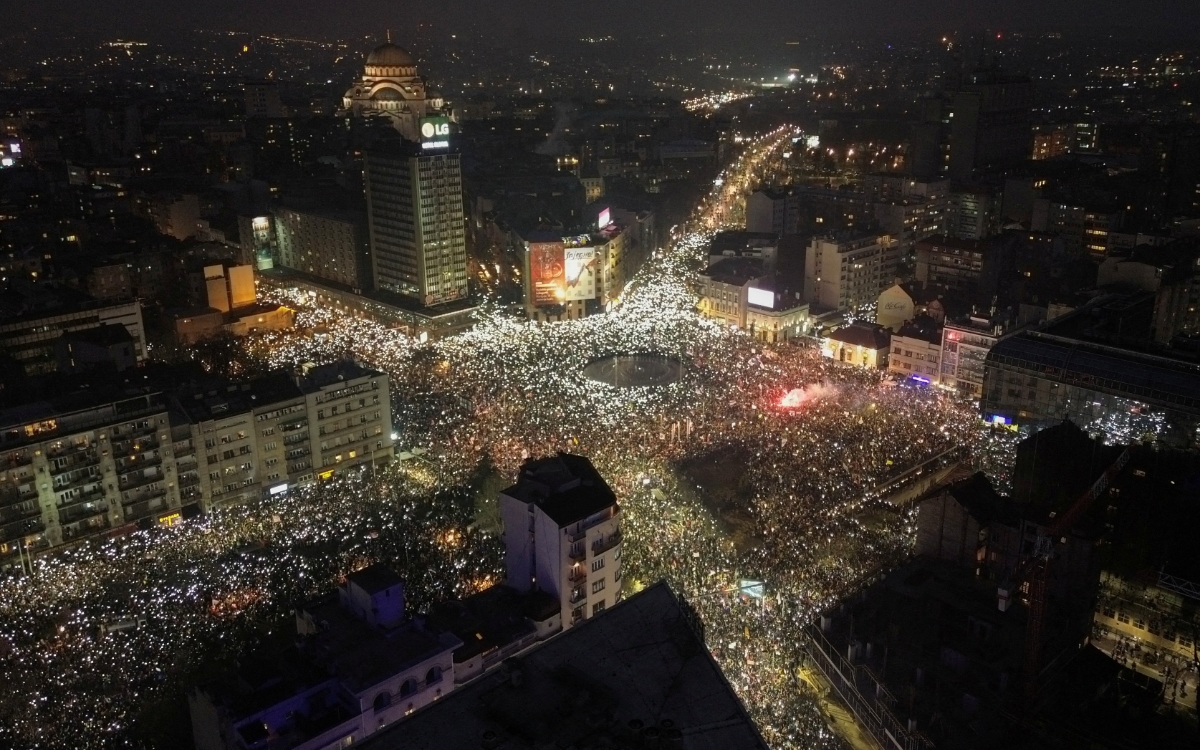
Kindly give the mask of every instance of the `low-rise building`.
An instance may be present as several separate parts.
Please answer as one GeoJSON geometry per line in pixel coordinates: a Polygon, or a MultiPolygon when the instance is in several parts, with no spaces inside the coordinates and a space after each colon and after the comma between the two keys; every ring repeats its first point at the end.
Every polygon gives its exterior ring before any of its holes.
{"type": "Polygon", "coordinates": [[[699,274],[700,291],[699,311],[706,317],[739,327],[745,327],[751,287],[766,282],[768,276],[763,259],[751,257],[732,257],[720,259],[699,274]]]}
{"type": "Polygon", "coordinates": [[[942,332],[939,324],[929,316],[921,315],[911,321],[904,323],[897,332],[891,335],[891,350],[888,360],[888,371],[893,374],[926,384],[940,384],[940,368],[942,332]]]}
{"type": "Polygon", "coordinates": [[[1153,344],[1155,296],[1151,293],[1104,295],[1039,327],[1006,338],[988,351],[981,409],[986,418],[998,417],[1019,425],[1053,424],[1067,417],[1079,424],[1128,413],[1133,409],[1164,413],[1172,435],[1184,444],[1193,443],[1200,420],[1200,366],[1184,352],[1153,344]]]}
{"type": "Polygon", "coordinates": [[[822,340],[822,355],[830,359],[871,369],[887,368],[891,335],[888,330],[879,325],[862,322],[856,322],[838,329],[822,340]]]}
{"type": "Polygon", "coordinates": [[[31,309],[8,316],[0,323],[0,347],[21,364],[28,375],[34,376],[55,371],[57,364],[56,351],[58,338],[67,332],[78,332],[106,324],[124,325],[132,341],[133,352],[138,363],[146,358],[142,309],[139,301],[111,302],[99,302],[81,299],[48,309],[31,309]]]}
{"type": "Polygon", "coordinates": [[[455,686],[452,653],[463,644],[454,634],[429,628],[423,620],[406,617],[404,583],[393,571],[380,564],[349,574],[335,595],[300,607],[296,613],[297,647],[278,654],[251,654],[243,657],[237,671],[200,685],[188,695],[196,750],[247,750],[258,747],[279,747],[291,750],[324,750],[354,745],[387,725],[402,721],[414,712],[451,692],[455,686]]]}
{"type": "Polygon", "coordinates": [[[710,653],[691,606],[660,581],[585,623],[540,644],[465,685],[427,709],[369,738],[363,746],[369,750],[400,750],[404,748],[647,747],[718,748],[722,750],[765,750],[766,744],[710,653]]]}

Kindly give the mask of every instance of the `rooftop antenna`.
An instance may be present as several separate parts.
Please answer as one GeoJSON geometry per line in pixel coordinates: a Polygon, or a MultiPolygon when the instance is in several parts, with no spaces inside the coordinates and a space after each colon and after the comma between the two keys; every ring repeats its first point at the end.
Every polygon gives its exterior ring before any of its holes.
{"type": "Polygon", "coordinates": [[[391,37],[390,28],[386,30],[386,39],[387,43],[391,43],[391,37]]]}

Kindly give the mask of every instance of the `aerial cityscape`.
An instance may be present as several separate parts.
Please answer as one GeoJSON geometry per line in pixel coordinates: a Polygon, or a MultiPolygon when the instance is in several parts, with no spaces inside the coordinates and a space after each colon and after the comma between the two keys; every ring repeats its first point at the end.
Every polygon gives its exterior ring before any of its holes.
{"type": "Polygon", "coordinates": [[[981,8],[763,2],[742,9],[663,2],[584,9],[548,4],[398,8],[365,0],[340,7],[100,2],[81,9],[19,0],[0,39],[0,748],[26,749],[645,748],[880,750],[1196,747],[1200,729],[1200,21],[1168,1],[981,8]]]}

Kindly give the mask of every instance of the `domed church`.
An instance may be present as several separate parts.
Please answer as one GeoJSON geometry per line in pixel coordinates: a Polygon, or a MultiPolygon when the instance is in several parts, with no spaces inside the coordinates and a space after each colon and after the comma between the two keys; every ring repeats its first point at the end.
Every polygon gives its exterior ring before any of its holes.
{"type": "Polygon", "coordinates": [[[343,110],[355,116],[377,114],[387,117],[395,128],[408,140],[419,141],[420,119],[429,115],[442,114],[444,104],[439,94],[427,90],[423,79],[418,75],[415,60],[408,51],[391,42],[389,33],[388,41],[372,50],[366,59],[362,78],[347,91],[343,98],[343,110]]]}

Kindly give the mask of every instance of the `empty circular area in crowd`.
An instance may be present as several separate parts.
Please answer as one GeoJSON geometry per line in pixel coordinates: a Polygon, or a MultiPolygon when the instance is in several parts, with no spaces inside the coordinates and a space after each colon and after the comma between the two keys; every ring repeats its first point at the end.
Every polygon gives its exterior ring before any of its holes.
{"type": "Polygon", "coordinates": [[[679,358],[657,353],[638,353],[610,355],[593,360],[584,367],[583,374],[589,379],[615,387],[622,388],[667,386],[678,381],[682,375],[683,363],[679,358]]]}

